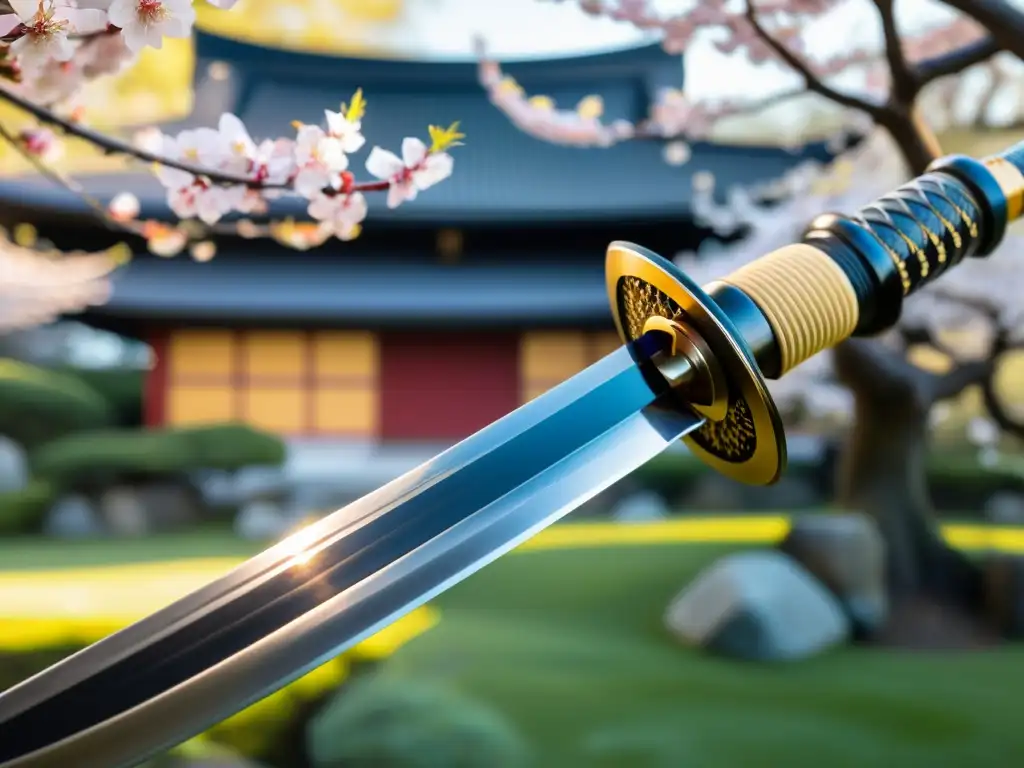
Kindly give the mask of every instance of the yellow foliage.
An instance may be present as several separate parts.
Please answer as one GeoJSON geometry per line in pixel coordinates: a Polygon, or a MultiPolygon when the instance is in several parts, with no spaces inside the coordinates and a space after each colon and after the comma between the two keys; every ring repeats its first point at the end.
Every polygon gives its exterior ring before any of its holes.
{"type": "Polygon", "coordinates": [[[584,119],[595,120],[601,117],[604,111],[604,106],[602,98],[597,95],[590,95],[583,98],[578,104],[576,110],[580,117],[584,119]]]}
{"type": "Polygon", "coordinates": [[[13,228],[13,239],[16,244],[22,247],[29,248],[35,244],[38,236],[37,231],[34,226],[28,223],[20,223],[13,228]]]}
{"type": "Polygon", "coordinates": [[[461,139],[465,138],[465,134],[459,132],[459,122],[455,121],[447,129],[432,125],[428,127],[429,134],[432,141],[430,152],[442,152],[450,148],[462,145],[461,139]]]}
{"type": "Polygon", "coordinates": [[[278,48],[335,54],[360,55],[392,55],[397,53],[373,42],[375,32],[400,20],[405,12],[405,0],[292,0],[286,4],[275,0],[240,0],[231,11],[222,11],[208,5],[197,5],[197,26],[204,31],[250,43],[278,48]]]}
{"type": "Polygon", "coordinates": [[[366,101],[363,95],[363,91],[360,87],[355,93],[352,98],[351,104],[347,105],[343,102],[341,105],[341,110],[345,115],[346,119],[351,122],[356,122],[361,120],[365,114],[366,110],[366,101]]]}

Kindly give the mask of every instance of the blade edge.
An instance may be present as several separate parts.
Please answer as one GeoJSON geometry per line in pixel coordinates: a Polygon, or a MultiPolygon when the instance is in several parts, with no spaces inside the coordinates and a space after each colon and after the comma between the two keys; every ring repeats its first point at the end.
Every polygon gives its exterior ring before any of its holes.
{"type": "Polygon", "coordinates": [[[137,760],[165,749],[266,695],[311,670],[420,605],[518,545],[649,460],[704,422],[702,418],[653,405],[623,422],[548,469],[362,582],[329,600],[287,626],[186,683],[123,714],[44,749],[2,764],[2,768],[62,768],[72,762],[78,768],[128,768],[137,760]],[[341,639],[345,617],[352,617],[355,606],[380,616],[360,632],[341,639]],[[601,482],[580,476],[598,466],[607,470],[601,482]],[[543,510],[527,508],[543,492],[548,494],[543,510]],[[311,660],[301,665],[294,663],[297,655],[311,660]],[[582,494],[569,480],[586,485],[582,494]],[[381,606],[397,602],[391,611],[381,606]],[[423,590],[424,578],[433,586],[423,590]],[[394,594],[409,589],[404,598],[394,594]],[[551,482],[557,468],[557,483],[551,482]]]}

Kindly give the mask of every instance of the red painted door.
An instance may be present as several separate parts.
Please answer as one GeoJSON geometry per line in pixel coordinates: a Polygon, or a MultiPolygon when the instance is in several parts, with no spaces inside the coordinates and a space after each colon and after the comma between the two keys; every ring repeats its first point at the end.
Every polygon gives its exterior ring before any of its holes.
{"type": "Polygon", "coordinates": [[[381,340],[381,437],[386,440],[415,441],[458,440],[469,435],[520,406],[519,386],[518,335],[510,333],[457,334],[459,333],[383,333],[381,340]]]}

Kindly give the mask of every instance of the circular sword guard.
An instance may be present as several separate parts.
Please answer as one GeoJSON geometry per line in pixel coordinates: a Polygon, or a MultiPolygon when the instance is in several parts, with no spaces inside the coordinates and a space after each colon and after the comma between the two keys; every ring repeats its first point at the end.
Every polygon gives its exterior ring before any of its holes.
{"type": "Polygon", "coordinates": [[[747,484],[764,485],[777,481],[786,463],[786,446],[781,420],[749,343],[730,315],[716,301],[672,264],[651,251],[629,243],[615,242],[609,246],[606,262],[606,283],[617,329],[624,342],[635,341],[647,331],[661,330],[685,341],[675,348],[687,359],[681,370],[664,364],[659,366],[666,378],[678,382],[681,399],[708,419],[704,425],[683,440],[697,457],[722,474],[747,484]]]}

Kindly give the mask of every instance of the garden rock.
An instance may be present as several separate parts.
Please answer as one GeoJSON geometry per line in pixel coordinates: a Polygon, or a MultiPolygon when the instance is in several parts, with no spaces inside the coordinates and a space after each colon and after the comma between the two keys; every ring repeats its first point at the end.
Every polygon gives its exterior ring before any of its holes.
{"type": "Polygon", "coordinates": [[[58,499],[48,511],[43,528],[45,535],[57,538],[83,538],[100,536],[106,533],[105,527],[92,504],[85,497],[78,495],[68,495],[58,499]]]}
{"type": "Polygon", "coordinates": [[[1002,553],[993,553],[987,556],[984,569],[986,596],[986,608],[990,617],[995,625],[1006,638],[1016,640],[1024,639],[1024,556],[1018,554],[1002,553]]]}
{"type": "Polygon", "coordinates": [[[869,635],[881,628],[888,616],[888,603],[885,585],[885,544],[875,522],[868,516],[857,513],[819,513],[795,517],[790,532],[778,548],[791,557],[830,590],[839,600],[858,634],[869,635]]]}
{"type": "Polygon", "coordinates": [[[612,510],[612,516],[617,522],[628,523],[638,523],[659,521],[667,518],[670,514],[669,506],[662,496],[652,491],[642,491],[630,495],[620,501],[612,510]]]}
{"type": "Polygon", "coordinates": [[[24,449],[16,442],[8,437],[0,436],[0,493],[10,492],[22,490],[27,484],[29,480],[27,458],[24,449]]]}
{"type": "Polygon", "coordinates": [[[809,573],[784,553],[769,550],[738,553],[721,559],[700,574],[670,605],[666,613],[665,622],[670,632],[684,643],[736,658],[763,661],[788,661],[810,657],[846,640],[849,634],[849,622],[835,597],[809,573]]]}
{"type": "Polygon", "coordinates": [[[101,497],[100,505],[101,513],[111,533],[117,536],[136,536],[185,528],[200,520],[203,513],[201,500],[198,494],[185,484],[169,482],[116,486],[107,490],[101,497]]]}
{"type": "Polygon", "coordinates": [[[150,532],[150,527],[145,507],[137,494],[130,487],[118,486],[106,490],[100,497],[100,513],[110,533],[115,536],[128,537],[143,536],[150,532]]]}
{"type": "Polygon", "coordinates": [[[533,763],[532,751],[519,730],[498,711],[458,691],[438,684],[408,679],[391,679],[378,675],[363,678],[344,687],[314,715],[306,730],[307,754],[311,768],[338,768],[342,766],[392,766],[406,768],[525,768],[533,763]]]}
{"type": "Polygon", "coordinates": [[[254,500],[245,505],[236,515],[234,526],[236,534],[246,539],[253,540],[265,540],[278,538],[287,532],[293,522],[290,516],[283,511],[280,505],[268,500],[254,500]]]}
{"type": "Polygon", "coordinates": [[[1024,524],[1024,494],[1012,492],[999,492],[994,494],[987,501],[984,508],[986,517],[992,523],[1004,525],[1019,525],[1024,524]]]}

